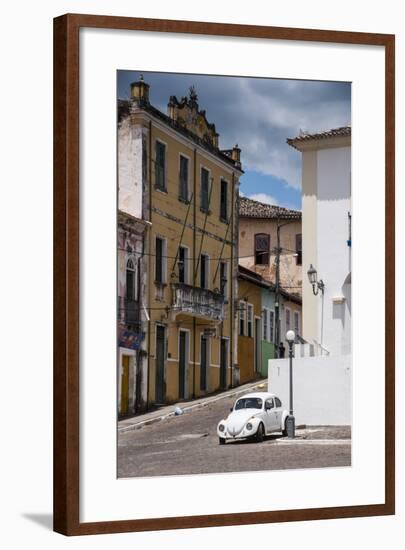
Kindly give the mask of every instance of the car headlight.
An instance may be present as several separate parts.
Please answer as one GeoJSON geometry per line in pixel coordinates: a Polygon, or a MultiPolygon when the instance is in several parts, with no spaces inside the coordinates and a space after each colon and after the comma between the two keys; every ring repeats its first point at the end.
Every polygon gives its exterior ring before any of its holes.
{"type": "Polygon", "coordinates": [[[224,424],[220,424],[218,428],[220,432],[224,432],[225,428],[224,424]]]}
{"type": "Polygon", "coordinates": [[[246,429],[248,430],[251,430],[253,427],[252,423],[248,422],[246,425],[246,429]]]}

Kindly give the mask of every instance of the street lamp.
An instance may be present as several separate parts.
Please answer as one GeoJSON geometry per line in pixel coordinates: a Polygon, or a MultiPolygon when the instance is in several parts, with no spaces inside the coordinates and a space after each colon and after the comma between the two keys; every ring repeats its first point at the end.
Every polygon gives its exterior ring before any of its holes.
{"type": "Polygon", "coordinates": [[[318,293],[320,289],[323,295],[324,290],[325,286],[324,283],[321,278],[318,282],[317,274],[317,270],[312,266],[314,265],[310,264],[310,267],[307,273],[309,281],[312,286],[313,294],[315,295],[319,294],[318,293]]]}
{"type": "Polygon", "coordinates": [[[286,420],[286,426],[287,436],[290,438],[295,438],[295,419],[293,413],[293,345],[295,341],[295,333],[292,329],[286,332],[286,339],[288,343],[289,349],[289,415],[286,420]]]}

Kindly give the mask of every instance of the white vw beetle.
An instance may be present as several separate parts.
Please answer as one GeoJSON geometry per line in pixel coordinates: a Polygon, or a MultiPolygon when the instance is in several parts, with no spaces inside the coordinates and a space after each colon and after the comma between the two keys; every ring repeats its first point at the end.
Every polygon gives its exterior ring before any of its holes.
{"type": "Polygon", "coordinates": [[[289,412],[283,408],[280,399],[272,393],[262,392],[245,394],[237,399],[228,417],[220,421],[217,427],[217,432],[220,444],[225,444],[227,440],[232,440],[242,438],[253,438],[258,442],[263,441],[264,436],[273,432],[281,431],[286,436],[286,429],[285,422],[289,412]]]}

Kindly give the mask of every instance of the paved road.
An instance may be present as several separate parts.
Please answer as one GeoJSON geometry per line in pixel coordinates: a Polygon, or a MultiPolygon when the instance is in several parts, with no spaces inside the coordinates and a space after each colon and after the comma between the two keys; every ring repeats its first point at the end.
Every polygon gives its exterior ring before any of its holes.
{"type": "Polygon", "coordinates": [[[216,425],[220,419],[226,417],[235,398],[225,398],[203,408],[176,416],[139,429],[119,434],[118,447],[118,476],[123,477],[212,473],[248,471],[351,466],[350,429],[344,428],[297,430],[297,440],[292,441],[275,434],[269,437],[262,443],[258,444],[248,441],[234,441],[220,447],[216,433],[216,425]]]}

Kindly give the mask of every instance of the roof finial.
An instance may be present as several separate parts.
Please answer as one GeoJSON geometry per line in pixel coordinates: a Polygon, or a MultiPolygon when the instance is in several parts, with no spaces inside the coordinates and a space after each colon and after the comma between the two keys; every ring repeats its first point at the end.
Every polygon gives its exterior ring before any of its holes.
{"type": "Polygon", "coordinates": [[[196,92],[195,86],[193,85],[191,85],[189,89],[189,97],[191,101],[197,102],[198,98],[198,96],[196,92]]]}

